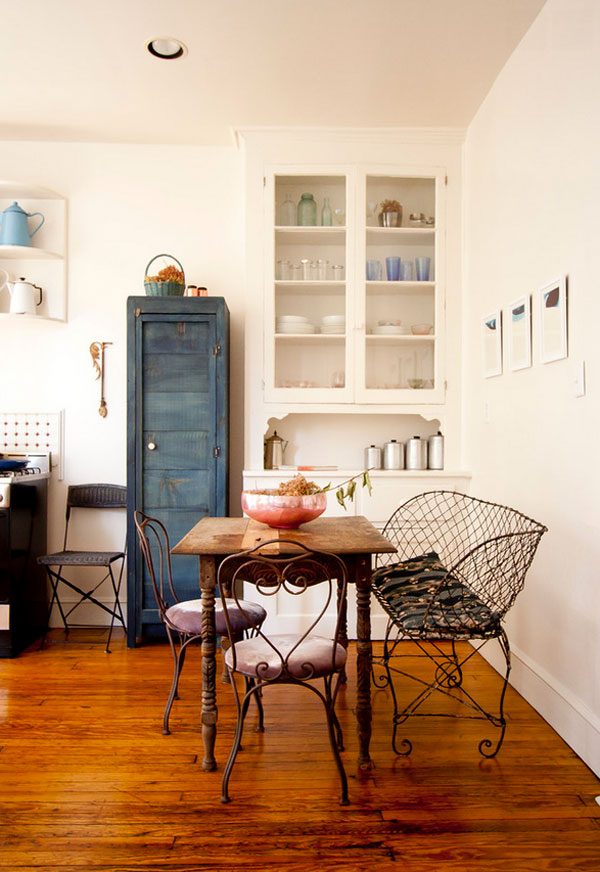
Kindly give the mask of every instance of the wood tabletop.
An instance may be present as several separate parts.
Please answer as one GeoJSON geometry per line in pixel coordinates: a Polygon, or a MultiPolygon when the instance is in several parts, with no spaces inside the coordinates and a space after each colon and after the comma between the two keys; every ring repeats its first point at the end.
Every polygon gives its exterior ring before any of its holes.
{"type": "MultiPolygon", "coordinates": [[[[246,518],[218,517],[204,517],[173,547],[172,553],[194,555],[228,555],[257,546],[261,542],[285,540],[301,543],[311,549],[339,554],[394,553],[397,549],[363,516],[322,517],[303,525],[298,530],[278,530],[256,521],[246,518]]],[[[284,553],[286,547],[282,544],[272,548],[284,553]]]]}

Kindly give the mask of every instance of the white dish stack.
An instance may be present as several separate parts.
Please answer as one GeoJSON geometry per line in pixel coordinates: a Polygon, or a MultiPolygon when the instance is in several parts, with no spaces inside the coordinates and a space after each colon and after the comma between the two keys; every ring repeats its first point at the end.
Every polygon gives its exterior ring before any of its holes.
{"type": "Polygon", "coordinates": [[[323,334],[336,335],[343,335],[345,332],[345,315],[339,315],[327,315],[322,317],[320,331],[323,334]]]}
{"type": "Polygon", "coordinates": [[[294,315],[279,315],[276,320],[276,334],[314,334],[316,331],[315,325],[311,323],[307,317],[294,315]]]}

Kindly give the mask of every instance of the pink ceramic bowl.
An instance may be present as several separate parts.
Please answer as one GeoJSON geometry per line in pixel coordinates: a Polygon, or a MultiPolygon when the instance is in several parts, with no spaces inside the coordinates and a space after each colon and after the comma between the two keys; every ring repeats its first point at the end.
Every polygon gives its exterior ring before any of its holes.
{"type": "Polygon", "coordinates": [[[301,525],[317,518],[324,512],[327,504],[327,493],[320,493],[304,496],[284,496],[273,494],[267,494],[250,491],[241,491],[241,503],[242,509],[246,515],[273,528],[282,529],[296,529],[301,525]]]}

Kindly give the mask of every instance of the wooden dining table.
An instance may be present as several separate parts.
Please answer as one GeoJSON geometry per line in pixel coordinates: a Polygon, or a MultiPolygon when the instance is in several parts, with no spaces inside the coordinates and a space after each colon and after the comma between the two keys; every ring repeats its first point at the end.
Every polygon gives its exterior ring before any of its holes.
{"type": "MultiPolygon", "coordinates": [[[[216,580],[219,563],[226,557],[257,546],[262,542],[282,539],[300,543],[311,550],[335,553],[342,559],[347,569],[349,583],[354,584],[357,608],[357,668],[356,711],[359,752],[358,766],[362,769],[371,769],[370,747],[371,727],[371,666],[372,654],[370,609],[371,589],[370,585],[372,556],[378,554],[393,553],[397,550],[364,516],[321,517],[293,530],[278,530],[248,518],[204,517],[171,549],[173,554],[198,556],[199,560],[199,573],[202,603],[202,734],[204,749],[202,768],[210,772],[217,767],[214,752],[218,715],[216,685],[216,653],[215,612],[216,580]]],[[[275,546],[283,555],[291,549],[282,543],[269,548],[271,554],[275,546]]]]}

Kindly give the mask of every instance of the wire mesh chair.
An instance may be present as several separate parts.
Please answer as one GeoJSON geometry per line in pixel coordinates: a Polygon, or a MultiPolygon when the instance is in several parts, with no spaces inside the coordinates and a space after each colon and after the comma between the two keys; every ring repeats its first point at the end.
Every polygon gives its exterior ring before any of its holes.
{"type": "MultiPolygon", "coordinates": [[[[280,539],[262,543],[255,548],[226,558],[220,565],[218,579],[227,631],[231,644],[225,655],[225,662],[234,688],[237,711],[237,725],[235,737],[222,780],[222,802],[230,802],[229,781],[241,743],[245,718],[251,696],[258,698],[264,688],[277,683],[307,688],[320,699],[325,709],[329,739],[341,784],[340,805],[348,804],[347,779],[340,753],[343,748],[342,730],[335,712],[335,704],[347,652],[342,644],[344,606],[347,589],[347,576],[344,564],[335,554],[313,551],[298,543],[280,539]],[[315,584],[325,588],[321,606],[312,616],[309,628],[302,634],[268,635],[260,627],[253,639],[236,641],[234,621],[230,603],[223,594],[225,579],[230,579],[235,592],[237,579],[255,585],[257,592],[265,596],[274,596],[283,591],[295,596],[307,594],[315,584]],[[334,630],[324,628],[330,617],[327,613],[330,604],[335,603],[338,597],[334,630]],[[244,678],[244,690],[241,696],[235,680],[236,672],[244,678]],[[313,682],[319,679],[323,681],[322,692],[313,682]],[[278,545],[278,553],[269,553],[269,547],[278,545]],[[282,555],[279,548],[293,551],[282,555]]],[[[244,611],[244,604],[235,598],[235,605],[244,611]]]]}
{"type": "Polygon", "coordinates": [[[73,611],[85,602],[91,602],[110,615],[110,625],[105,649],[106,653],[110,653],[110,643],[115,620],[119,621],[125,629],[125,622],[119,598],[126,553],[126,543],[124,549],[119,551],[107,551],[77,550],[67,549],[72,509],[127,509],[127,491],[125,486],[101,483],[70,485],[67,494],[65,529],[62,551],[38,557],[38,563],[45,566],[52,592],[48,613],[48,624],[54,603],[56,603],[67,634],[70,628],[68,620],[73,611]],[[91,590],[84,590],[71,578],[66,578],[62,570],[66,567],[89,567],[102,568],[107,571],[94,585],[91,590]],[[65,611],[59,596],[59,584],[64,585],[80,597],[71,608],[65,611]],[[103,602],[96,596],[96,592],[105,581],[110,581],[114,601],[112,607],[103,602]],[[120,563],[117,578],[113,571],[113,565],[120,563]]]}
{"type": "Polygon", "coordinates": [[[372,578],[373,592],[389,617],[381,660],[374,661],[384,670],[378,675],[373,672],[375,686],[390,688],[394,705],[392,747],[397,755],[411,754],[412,744],[407,738],[397,741],[398,727],[412,716],[461,717],[486,720],[501,731],[497,740],[482,739],[478,747],[484,757],[493,758],[501,748],[506,729],[504,702],[511,667],[509,642],[502,622],[524,585],[525,577],[546,527],[511,508],[451,491],[434,491],[421,494],[400,506],[387,522],[382,533],[398,547],[397,555],[381,555],[372,578]],[[497,711],[489,711],[474,697],[465,680],[464,665],[492,639],[498,640],[506,665],[497,711]],[[400,705],[393,679],[395,675],[410,678],[421,687],[411,702],[400,705]],[[431,711],[425,704],[436,692],[456,701],[445,711],[431,711]],[[428,678],[422,677],[422,663],[429,663],[428,678]],[[472,644],[458,647],[456,643],[461,641],[472,644]],[[412,657],[413,671],[406,665],[412,657]]]}
{"type": "MultiPolygon", "coordinates": [[[[171,686],[163,717],[163,735],[170,735],[169,720],[174,700],[178,697],[178,687],[188,645],[203,638],[202,599],[181,600],[176,592],[173,580],[169,537],[163,522],[140,511],[134,511],[134,520],[140,547],[151,583],[157,608],[168,638],[173,658],[173,673],[171,686]]],[[[246,633],[255,633],[266,617],[266,611],[261,605],[243,600],[235,601],[227,600],[230,607],[230,623],[237,640],[246,633]]],[[[215,634],[222,636],[226,633],[225,617],[221,602],[215,603],[215,634]]],[[[263,729],[263,713],[261,700],[257,699],[259,714],[259,730],[263,729]]]]}

